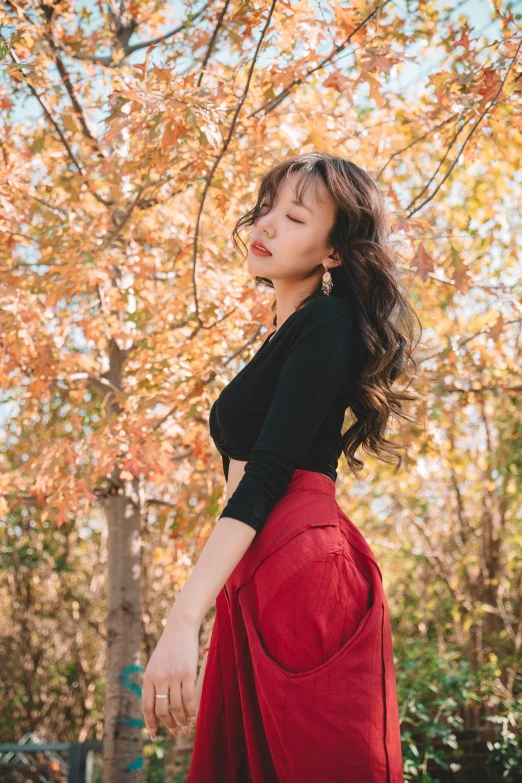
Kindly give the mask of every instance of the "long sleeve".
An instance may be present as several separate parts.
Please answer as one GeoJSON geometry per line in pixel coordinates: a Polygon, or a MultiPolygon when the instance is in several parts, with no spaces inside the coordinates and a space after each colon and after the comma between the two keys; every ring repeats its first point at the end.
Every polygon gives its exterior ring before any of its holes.
{"type": "Polygon", "coordinates": [[[346,303],[341,300],[325,302],[319,299],[306,309],[286,353],[272,402],[239,484],[226,504],[220,515],[240,520],[259,531],[272,507],[282,496],[300,462],[311,446],[331,405],[346,387],[352,375],[354,364],[354,334],[352,316],[346,303]]]}

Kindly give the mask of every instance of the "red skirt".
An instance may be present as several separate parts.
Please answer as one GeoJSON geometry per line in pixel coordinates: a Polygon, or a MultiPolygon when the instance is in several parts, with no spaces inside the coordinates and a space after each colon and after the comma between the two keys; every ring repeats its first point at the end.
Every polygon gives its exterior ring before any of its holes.
{"type": "Polygon", "coordinates": [[[202,688],[192,758],[187,783],[378,783],[404,783],[398,707],[390,620],[380,570],[370,547],[356,526],[342,511],[335,498],[335,484],[328,476],[312,471],[296,470],[282,498],[275,504],[261,529],[217,597],[215,621],[202,688]]]}

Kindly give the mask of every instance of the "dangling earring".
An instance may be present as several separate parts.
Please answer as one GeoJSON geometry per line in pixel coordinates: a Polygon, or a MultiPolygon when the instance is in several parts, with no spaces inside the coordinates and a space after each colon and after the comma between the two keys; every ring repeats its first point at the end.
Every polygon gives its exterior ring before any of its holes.
{"type": "Polygon", "coordinates": [[[329,295],[333,287],[332,277],[327,268],[322,277],[322,283],[321,288],[324,295],[329,295]]]}

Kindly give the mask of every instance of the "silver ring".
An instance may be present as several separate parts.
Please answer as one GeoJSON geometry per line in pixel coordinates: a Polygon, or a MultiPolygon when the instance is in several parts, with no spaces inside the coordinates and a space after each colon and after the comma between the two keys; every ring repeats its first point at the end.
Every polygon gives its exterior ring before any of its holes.
{"type": "Polygon", "coordinates": [[[169,697],[168,693],[167,695],[155,694],[155,698],[169,698],[169,697]]]}

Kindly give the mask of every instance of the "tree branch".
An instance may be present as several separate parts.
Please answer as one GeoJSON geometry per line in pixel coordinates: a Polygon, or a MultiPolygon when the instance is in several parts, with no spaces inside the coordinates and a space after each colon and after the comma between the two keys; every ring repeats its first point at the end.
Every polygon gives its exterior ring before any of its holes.
{"type": "Polygon", "coordinates": [[[431,177],[426,182],[424,186],[409,204],[405,211],[409,209],[421,198],[424,193],[428,191],[431,184],[433,183],[447,158],[451,149],[456,143],[461,132],[471,120],[471,117],[468,117],[455,132],[448,145],[442,157],[439,161],[431,177]]]}
{"type": "Polygon", "coordinates": [[[346,48],[351,41],[352,37],[361,29],[388,4],[391,0],[386,0],[381,5],[377,5],[374,9],[350,34],[343,43],[334,48],[332,52],[319,63],[308,71],[301,77],[294,79],[278,96],[247,115],[248,119],[256,115],[262,111],[266,114],[276,108],[290,93],[294,87],[301,84],[309,77],[329,64],[334,57],[346,48]]]}
{"type": "Polygon", "coordinates": [[[84,135],[91,145],[99,160],[105,160],[105,157],[99,145],[99,141],[93,135],[88,126],[81,106],[76,95],[68,72],[59,53],[59,51],[54,41],[51,33],[43,35],[46,41],[47,41],[63,83],[69,95],[74,111],[74,113],[79,123],[84,135]]]}
{"type": "Polygon", "coordinates": [[[457,153],[453,162],[439,184],[431,194],[415,209],[407,213],[407,217],[410,217],[421,209],[433,199],[444,183],[449,177],[456,165],[467,144],[486,115],[495,104],[498,97],[501,92],[508,77],[517,59],[522,43],[522,36],[514,56],[510,63],[505,75],[501,82],[496,94],[486,106],[477,121],[471,129],[457,153]]]}
{"type": "Polygon", "coordinates": [[[134,19],[129,23],[122,22],[121,16],[117,13],[110,11],[114,21],[114,25],[119,46],[116,51],[123,52],[121,59],[114,59],[114,52],[107,56],[89,55],[83,55],[61,49],[68,55],[77,60],[90,62],[111,68],[120,67],[124,64],[126,59],[133,53],[140,50],[166,41],[170,38],[188,27],[201,16],[210,5],[208,1],[200,10],[189,15],[186,20],[176,27],[166,33],[155,38],[144,42],[140,42],[130,46],[128,42],[139,24],[134,19]]]}
{"type": "MultiPolygon", "coordinates": [[[[23,70],[19,68],[20,74],[32,93],[39,103],[45,115],[53,126],[56,132],[65,148],[70,159],[84,180],[94,198],[105,206],[110,206],[112,202],[104,200],[93,188],[87,177],[86,170],[76,157],[73,152],[67,140],[60,127],[51,114],[37,91],[29,81],[23,70]]],[[[14,63],[18,65],[20,61],[13,49],[9,54],[14,63]]]]}
{"type": "Polygon", "coordinates": [[[220,13],[204,57],[200,67],[201,69],[197,82],[197,87],[201,86],[204,70],[209,60],[215,44],[219,32],[222,26],[225,15],[229,5],[230,0],[225,0],[225,3],[220,13]]]}

